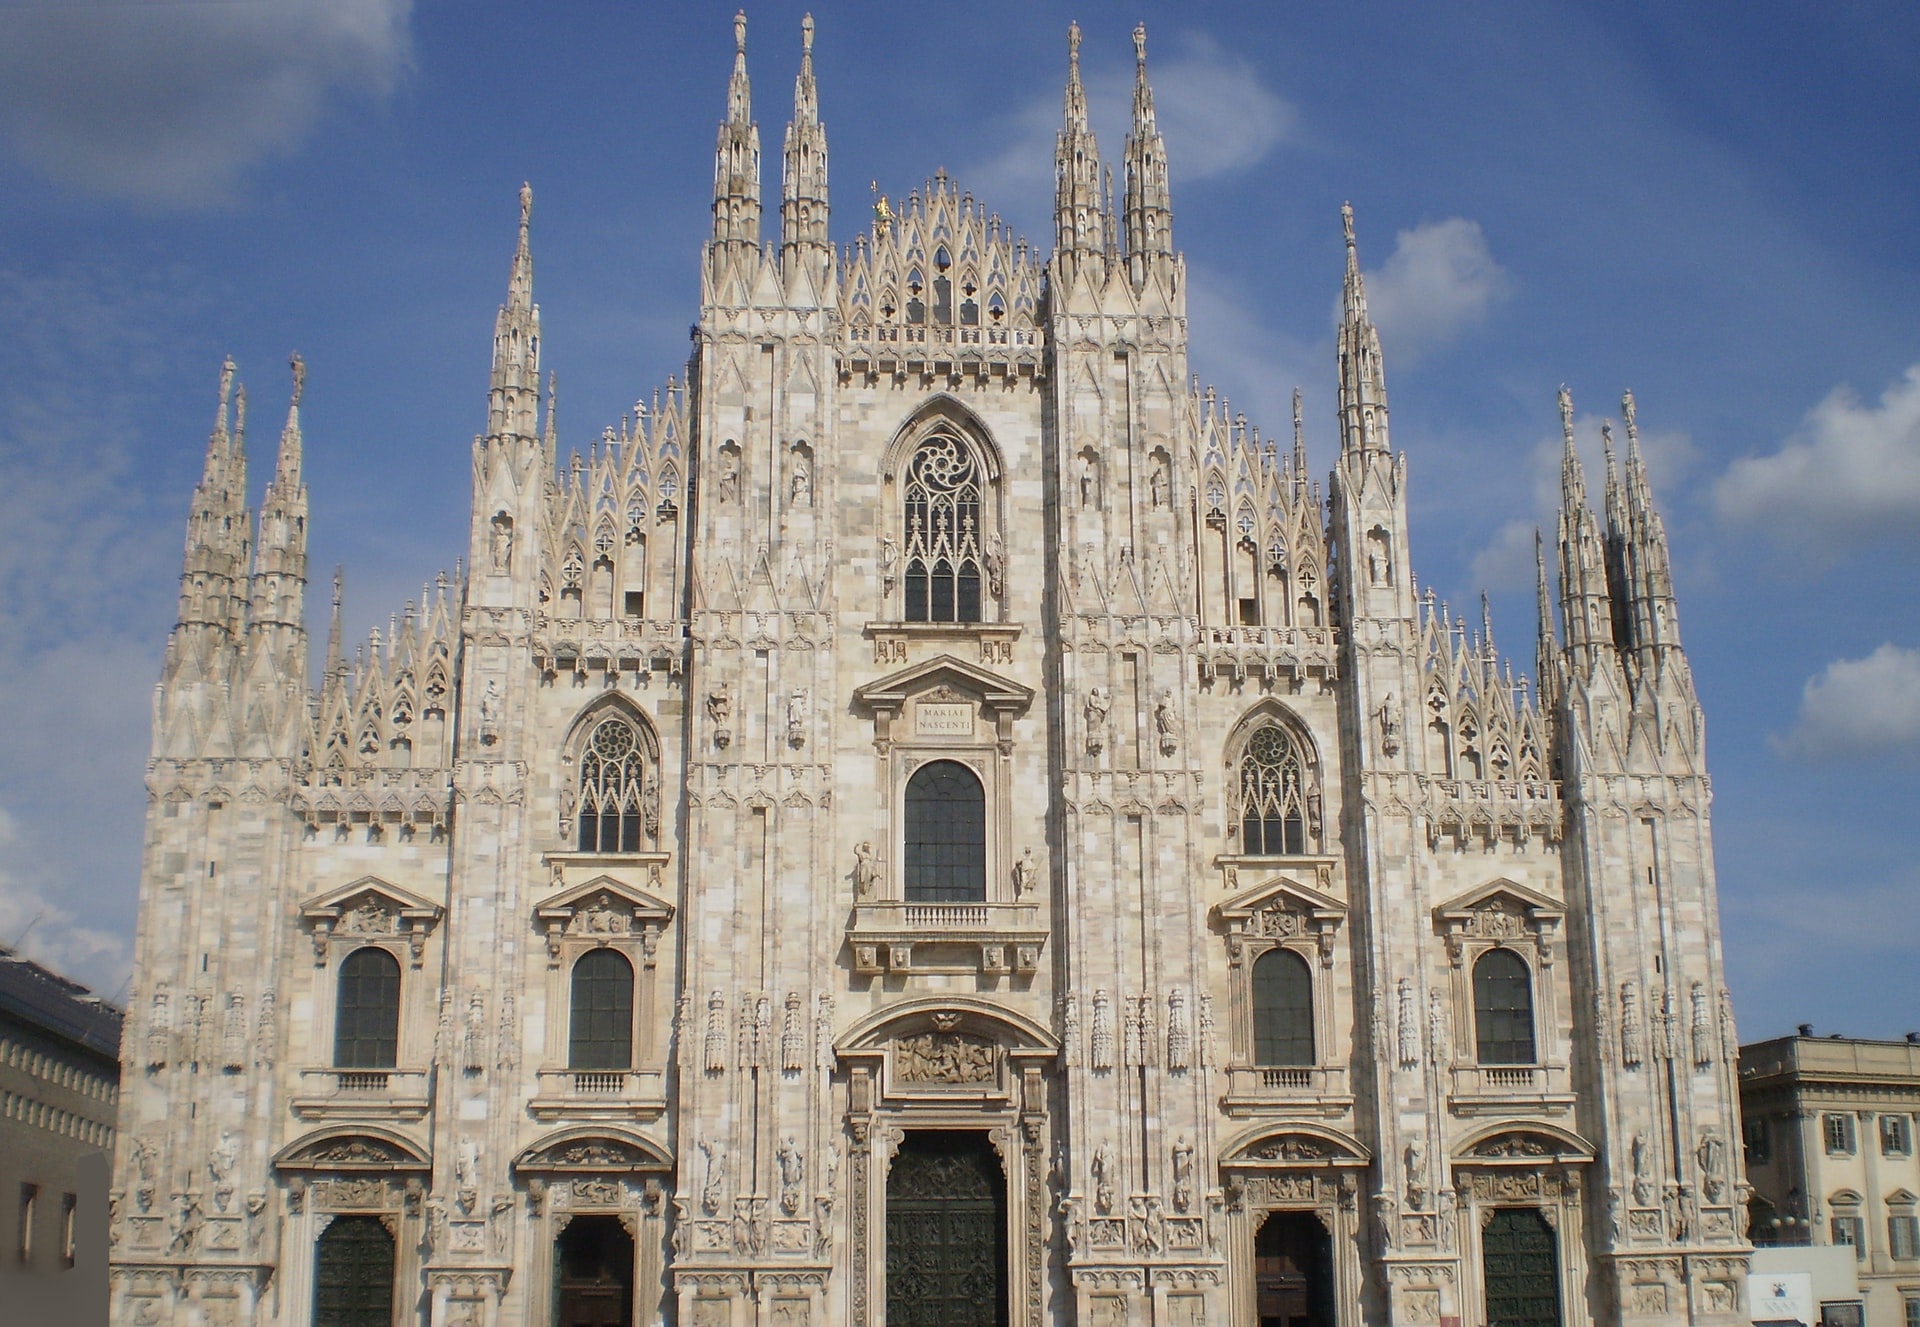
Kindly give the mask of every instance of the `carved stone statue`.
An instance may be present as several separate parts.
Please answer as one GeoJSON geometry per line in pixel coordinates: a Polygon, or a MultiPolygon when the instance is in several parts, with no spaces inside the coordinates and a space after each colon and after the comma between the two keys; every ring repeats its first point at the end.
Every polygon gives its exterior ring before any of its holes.
{"type": "Polygon", "coordinates": [[[804,456],[796,455],[790,479],[790,498],[794,506],[812,506],[812,493],[810,468],[804,456]]]}
{"type": "Polygon", "coordinates": [[[513,519],[502,510],[491,519],[489,531],[489,555],[491,568],[494,573],[505,574],[510,572],[514,540],[513,519]]]}
{"type": "Polygon", "coordinates": [[[1012,871],[1012,884],[1016,900],[1024,897],[1035,887],[1035,869],[1031,847],[1026,847],[1020,858],[1015,864],[1012,871]]]}
{"type": "Polygon", "coordinates": [[[1172,1149],[1173,1177],[1173,1207],[1176,1212],[1185,1214],[1191,1207],[1193,1199],[1194,1148],[1183,1134],[1175,1142],[1172,1149]]]}
{"type": "Polygon", "coordinates": [[[863,841],[855,847],[855,864],[853,870],[853,880],[856,899],[866,900],[873,898],[879,876],[879,869],[871,841],[863,841]]]}
{"type": "Polygon", "coordinates": [[[1089,690],[1084,702],[1084,714],[1086,733],[1086,749],[1091,754],[1096,754],[1105,748],[1107,723],[1112,702],[1111,691],[1106,686],[1095,686],[1089,690]]]}
{"type": "Polygon", "coordinates": [[[1401,726],[1396,698],[1393,692],[1388,692],[1377,711],[1381,737],[1381,749],[1384,756],[1393,757],[1399,753],[1401,745],[1401,726]]]}
{"type": "Polygon", "coordinates": [[[783,1141],[776,1154],[776,1159],[780,1175],[780,1206],[785,1215],[792,1216],[798,1213],[805,1169],[805,1158],[793,1137],[789,1135],[783,1141]]]}
{"type": "Polygon", "coordinates": [[[503,697],[497,680],[489,679],[479,701],[480,721],[480,734],[483,744],[491,745],[499,741],[499,727],[502,713],[503,697]]]}
{"type": "Polygon", "coordinates": [[[1113,1155],[1109,1144],[1103,1142],[1097,1147],[1092,1160],[1092,1172],[1095,1185],[1095,1211],[1103,1216],[1113,1211],[1114,1192],[1113,1155]]]}
{"type": "Polygon", "coordinates": [[[806,725],[809,698],[806,688],[796,688],[789,696],[787,703],[787,739],[790,746],[798,748],[804,745],[806,740],[806,725]]]}
{"type": "Polygon", "coordinates": [[[1407,1143],[1403,1156],[1408,1206],[1410,1210],[1417,1212],[1424,1209],[1428,1192],[1427,1179],[1427,1165],[1423,1144],[1416,1136],[1407,1143]]]}
{"type": "Polygon", "coordinates": [[[1163,689],[1156,701],[1153,717],[1161,754],[1169,757],[1177,751],[1182,732],[1182,725],[1172,691],[1163,689]]]}
{"type": "Polygon", "coordinates": [[[698,1145],[706,1161],[706,1173],[701,1193],[701,1206],[710,1217],[719,1213],[726,1170],[726,1153],[723,1147],[707,1139],[702,1139],[698,1145]]]}

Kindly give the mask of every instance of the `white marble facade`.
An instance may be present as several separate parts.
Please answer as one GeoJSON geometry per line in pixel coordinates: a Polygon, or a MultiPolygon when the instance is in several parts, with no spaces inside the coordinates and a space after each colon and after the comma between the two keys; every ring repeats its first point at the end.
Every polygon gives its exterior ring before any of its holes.
{"type": "Polygon", "coordinates": [[[1742,1323],[1746,1249],[1732,1026],[1721,966],[1702,730],[1628,398],[1622,452],[1592,504],[1569,437],[1560,528],[1542,557],[1536,686],[1415,586],[1406,512],[1421,459],[1392,452],[1381,358],[1349,229],[1332,473],[1312,479],[1298,433],[1276,445],[1189,376],[1186,295],[1143,50],[1117,208],[1086,115],[1073,32],[1052,253],[1031,247],[942,174],[900,202],[881,201],[847,249],[829,243],[826,139],[805,57],[784,144],[777,236],[762,241],[761,166],[741,29],[719,154],[695,350],[685,372],[567,464],[543,406],[525,191],[463,561],[349,665],[335,631],[319,691],[309,692],[299,380],[257,522],[247,507],[243,399],[226,370],[157,706],[135,988],[127,1034],[114,1252],[115,1322],[193,1325],[315,1322],[317,1248],[336,1224],[392,1247],[394,1323],[530,1327],[553,1318],[557,1239],[582,1217],[613,1217],[634,1242],[633,1323],[881,1326],[887,1313],[888,1174],[927,1129],[978,1138],[994,1162],[1009,1323],[1254,1324],[1263,1225],[1324,1240],[1315,1289],[1340,1324],[1487,1321],[1492,1231],[1543,1231],[1549,1311],[1566,1323],[1742,1323]],[[908,782],[934,765],[979,787],[985,898],[908,899],[908,782]],[[632,971],[628,1058],[590,1071],[569,1047],[576,964],[609,949],[632,971]],[[339,1059],[343,964],[366,950],[399,983],[397,1037],[375,1070],[339,1059]],[[1311,1002],[1288,1055],[1255,1041],[1254,966],[1275,949],[1311,1002]],[[1490,1054],[1475,975],[1488,961],[1531,1008],[1531,1050],[1490,1054]]]}

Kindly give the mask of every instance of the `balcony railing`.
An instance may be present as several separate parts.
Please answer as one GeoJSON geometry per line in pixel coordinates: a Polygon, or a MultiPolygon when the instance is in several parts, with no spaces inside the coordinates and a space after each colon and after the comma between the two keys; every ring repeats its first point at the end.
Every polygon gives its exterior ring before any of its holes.
{"type": "Polygon", "coordinates": [[[1230,1066],[1226,1069],[1227,1091],[1222,1103],[1231,1113],[1246,1114],[1279,1107],[1311,1114],[1334,1114],[1346,1109],[1351,1103],[1347,1067],[1343,1065],[1325,1066],[1230,1066]]]}
{"type": "Polygon", "coordinates": [[[385,1069],[306,1068],[300,1072],[297,1090],[290,1104],[295,1114],[303,1118],[390,1115],[404,1120],[424,1117],[430,1104],[429,1075],[425,1070],[399,1068],[385,1069]]]}
{"type": "Polygon", "coordinates": [[[1035,971],[1047,936],[1040,919],[1040,906],[1034,902],[959,902],[945,903],[891,901],[856,904],[848,931],[856,971],[869,976],[888,970],[972,970],[991,974],[1035,971]],[[931,952],[915,957],[915,945],[937,947],[931,952]],[[964,950],[965,960],[955,957],[964,950]]]}
{"type": "Polygon", "coordinates": [[[1456,1065],[1452,1067],[1452,1109],[1456,1114],[1497,1113],[1517,1105],[1556,1112],[1569,1106],[1573,1100],[1569,1067],[1561,1064],[1533,1065],[1456,1065]]]}
{"type": "Polygon", "coordinates": [[[601,1117],[610,1112],[646,1116],[664,1111],[664,1073],[658,1066],[632,1070],[584,1070],[556,1068],[538,1070],[538,1091],[528,1107],[536,1117],[548,1120],[572,1116],[601,1117]]]}

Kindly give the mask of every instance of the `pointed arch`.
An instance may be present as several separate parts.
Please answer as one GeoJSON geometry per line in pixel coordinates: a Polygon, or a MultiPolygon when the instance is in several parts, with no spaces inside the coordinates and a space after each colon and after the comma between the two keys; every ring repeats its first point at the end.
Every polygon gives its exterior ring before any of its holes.
{"type": "MultiPolygon", "coordinates": [[[[967,623],[989,620],[989,606],[1002,598],[1004,557],[999,454],[982,422],[968,408],[944,393],[929,399],[902,425],[884,453],[883,479],[888,507],[898,514],[897,533],[891,533],[902,567],[899,618],[908,621],[967,623]]],[[[892,592],[890,581],[882,579],[882,596],[892,592]]]]}
{"type": "Polygon", "coordinates": [[[627,698],[616,693],[601,696],[583,709],[570,727],[563,747],[563,769],[569,771],[571,786],[561,800],[563,838],[571,837],[570,846],[582,852],[629,853],[648,850],[658,839],[660,824],[660,743],[658,733],[646,715],[627,698]]]}
{"type": "Polygon", "coordinates": [[[1318,749],[1307,726],[1287,707],[1270,697],[1253,706],[1230,730],[1224,752],[1224,786],[1229,802],[1228,831],[1242,856],[1296,856],[1319,851],[1323,836],[1322,809],[1323,768],[1318,749]]]}

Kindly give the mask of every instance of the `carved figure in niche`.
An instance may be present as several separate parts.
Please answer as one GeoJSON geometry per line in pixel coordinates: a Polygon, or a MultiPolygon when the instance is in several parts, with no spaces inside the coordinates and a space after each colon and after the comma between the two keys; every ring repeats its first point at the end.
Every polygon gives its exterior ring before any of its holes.
{"type": "Polygon", "coordinates": [[[868,899],[872,897],[878,880],[879,870],[873,847],[870,841],[863,841],[855,846],[855,862],[852,874],[856,899],[868,899]]]}
{"type": "Polygon", "coordinates": [[[1193,1199],[1193,1146],[1183,1134],[1176,1141],[1172,1149],[1173,1175],[1173,1205],[1176,1212],[1184,1213],[1190,1210],[1193,1199]]]}
{"type": "Polygon", "coordinates": [[[1392,563],[1389,537],[1383,528],[1376,527],[1367,534],[1367,554],[1370,583],[1375,586],[1387,586],[1392,584],[1392,563]]]}
{"type": "Polygon", "coordinates": [[[782,1211],[789,1216],[795,1215],[799,1208],[802,1186],[804,1182],[805,1159],[794,1138],[790,1134],[783,1141],[776,1154],[776,1159],[780,1173],[781,1189],[779,1201],[782,1211]]]}
{"type": "Polygon", "coordinates": [[[350,915],[349,924],[352,930],[367,934],[378,934],[390,932],[393,928],[393,916],[372,893],[363,897],[350,915]]]}
{"type": "Polygon", "coordinates": [[[1667,1218],[1668,1236],[1672,1242],[1679,1243],[1686,1241],[1689,1234],[1689,1225],[1684,1207],[1677,1187],[1670,1187],[1665,1195],[1664,1204],[1667,1218]]]}
{"type": "Polygon", "coordinates": [[[789,696],[787,704],[787,739],[790,746],[798,748],[804,745],[806,740],[805,728],[808,708],[808,691],[804,688],[796,688],[789,696]]]}
{"type": "Polygon", "coordinates": [[[479,700],[481,740],[484,745],[493,745],[498,741],[503,699],[497,680],[490,679],[479,700]]]}
{"type": "Polygon", "coordinates": [[[1696,1159],[1703,1175],[1702,1189],[1708,1202],[1719,1202],[1724,1190],[1725,1145],[1714,1130],[1710,1128],[1704,1131],[1696,1152],[1696,1159]]]}
{"type": "Polygon", "coordinates": [[[1012,872],[1012,881],[1015,899],[1022,898],[1035,887],[1035,869],[1031,847],[1023,849],[1022,857],[1015,863],[1012,872]]]}
{"type": "Polygon", "coordinates": [[[1690,990],[1691,1022],[1691,1037],[1695,1068],[1705,1068],[1711,1065],[1713,1058],[1713,1029],[1707,994],[1703,983],[1694,981],[1690,990]]]}
{"type": "Polygon", "coordinates": [[[1166,461],[1157,457],[1149,474],[1149,490],[1151,507],[1158,508],[1167,505],[1169,482],[1166,461]]]}
{"type": "Polygon", "coordinates": [[[226,1186],[237,1164],[239,1151],[238,1143],[229,1129],[223,1128],[209,1156],[209,1173],[216,1187],[226,1186]]]}
{"type": "Polygon", "coordinates": [[[703,1138],[698,1145],[706,1161],[706,1174],[701,1193],[701,1206],[709,1216],[717,1215],[720,1209],[722,1189],[726,1170],[726,1156],[724,1147],[703,1138]]]}
{"type": "Polygon", "coordinates": [[[1382,1250],[1391,1250],[1395,1245],[1395,1227],[1397,1212],[1397,1202],[1391,1191],[1383,1190],[1374,1195],[1373,1210],[1378,1230],[1382,1250]]]}
{"type": "Polygon", "coordinates": [[[1381,750],[1384,755],[1391,757],[1398,755],[1401,744],[1401,725],[1395,694],[1389,691],[1377,711],[1381,736],[1381,750]]]}
{"type": "Polygon", "coordinates": [[[986,537],[983,557],[985,569],[987,573],[989,593],[996,600],[1004,598],[1005,549],[1001,535],[996,530],[986,537]]]}
{"type": "Polygon", "coordinates": [[[1632,1196],[1636,1206],[1647,1206],[1651,1201],[1651,1187],[1648,1169],[1648,1146],[1643,1134],[1635,1133],[1630,1144],[1630,1158],[1632,1177],[1632,1196]]]}
{"type": "Polygon", "coordinates": [[[504,574],[510,572],[514,540],[514,520],[504,511],[500,511],[491,519],[489,531],[489,553],[491,569],[495,573],[504,574]]]}
{"type": "Polygon", "coordinates": [[[1182,732],[1182,725],[1171,690],[1163,690],[1156,701],[1153,718],[1162,755],[1171,756],[1177,751],[1182,732]]]}
{"type": "Polygon", "coordinates": [[[455,1184],[464,1188],[477,1186],[480,1172],[481,1148],[479,1141],[471,1136],[461,1139],[456,1151],[455,1166],[455,1184]]]}
{"type": "Polygon", "coordinates": [[[1161,1209],[1161,1201],[1156,1195],[1132,1198],[1133,1215],[1139,1219],[1139,1234],[1136,1247],[1138,1252],[1149,1255],[1163,1252],[1165,1245],[1165,1224],[1161,1209]]]}
{"type": "Polygon", "coordinates": [[[189,1252],[194,1248],[202,1222],[198,1194],[193,1192],[182,1192],[174,1196],[175,1205],[171,1221],[172,1235],[168,1252],[189,1252]]]}
{"type": "Polygon", "coordinates": [[[1428,1193],[1427,1182],[1427,1163],[1422,1142],[1416,1136],[1406,1145],[1403,1158],[1406,1180],[1406,1189],[1409,1209],[1416,1212],[1424,1210],[1428,1193]]]}
{"type": "Polygon", "coordinates": [[[1429,1054],[1435,1064],[1444,1063],[1448,1052],[1448,1033],[1445,1003],[1438,987],[1429,990],[1428,1022],[1429,1054]]]}
{"type": "Polygon", "coordinates": [[[738,499],[739,460],[736,450],[730,446],[722,446],[720,454],[718,485],[718,500],[722,503],[733,503],[738,499]]]}
{"type": "Polygon", "coordinates": [[[602,893],[589,904],[576,918],[576,927],[590,934],[622,934],[628,931],[631,919],[627,913],[615,909],[610,895],[602,893]]]}
{"type": "Polygon", "coordinates": [[[900,554],[899,545],[891,533],[882,535],[880,554],[880,565],[883,595],[891,593],[894,586],[900,554]]]}
{"type": "Polygon", "coordinates": [[[1078,458],[1077,469],[1077,480],[1079,495],[1079,505],[1084,508],[1093,506],[1095,475],[1094,463],[1090,456],[1083,455],[1078,458]]]}
{"type": "Polygon", "coordinates": [[[1095,1184],[1095,1209],[1098,1214],[1107,1215],[1112,1212],[1114,1195],[1113,1155],[1109,1144],[1103,1142],[1097,1147],[1092,1160],[1092,1172],[1095,1184]]]}
{"type": "Polygon", "coordinates": [[[992,1081],[995,1067],[995,1046],[991,1041],[957,1032],[932,1031],[898,1039],[894,1044],[894,1073],[901,1082],[960,1084],[992,1081]]]}
{"type": "Polygon", "coordinates": [[[1197,1003],[1196,1028],[1197,1052],[1201,1066],[1210,1067],[1214,1060],[1214,1019],[1211,993],[1202,992],[1197,1003]]]}
{"type": "Polygon", "coordinates": [[[1084,714],[1086,730],[1086,749],[1091,754],[1098,754],[1105,746],[1107,721],[1112,702],[1111,692],[1106,686],[1095,686],[1089,690],[1084,703],[1084,714]]]}
{"type": "Polygon", "coordinates": [[[810,468],[804,456],[796,453],[790,480],[790,496],[793,506],[812,506],[812,493],[810,468]]]}

